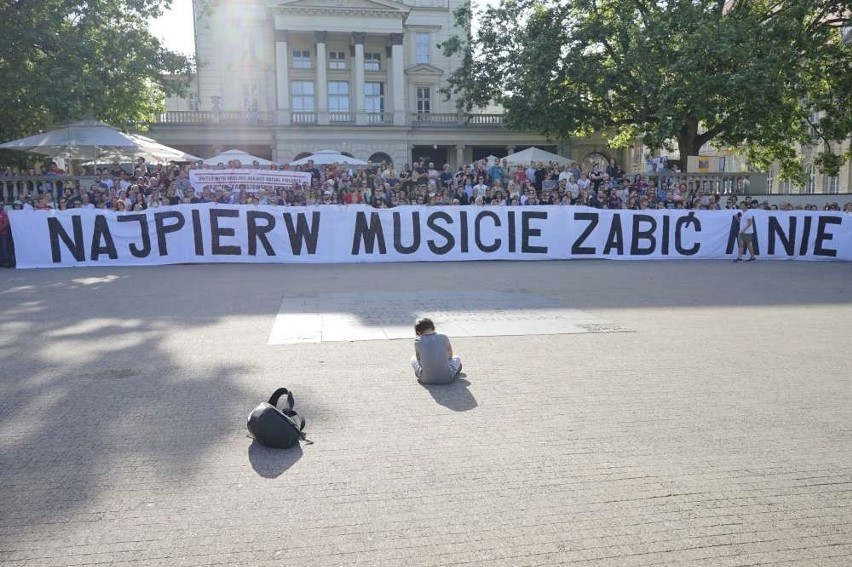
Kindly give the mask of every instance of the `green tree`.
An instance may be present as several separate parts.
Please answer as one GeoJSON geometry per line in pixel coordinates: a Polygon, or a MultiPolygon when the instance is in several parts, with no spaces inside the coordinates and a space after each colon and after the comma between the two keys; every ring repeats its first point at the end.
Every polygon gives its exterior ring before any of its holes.
{"type": "Polygon", "coordinates": [[[534,130],[551,137],[582,136],[595,131],[606,132],[613,147],[626,147],[638,137],[653,149],[676,143],[681,156],[696,155],[704,143],[738,147],[758,168],[780,159],[784,177],[799,177],[802,163],[790,143],[819,144],[821,151],[816,163],[824,170],[835,172],[845,158],[834,151],[852,130],[852,47],[841,40],[840,25],[848,25],[851,0],[502,0],[474,15],[480,26],[471,30],[471,9],[465,6],[455,14],[466,34],[441,44],[446,55],[462,55],[463,65],[451,75],[444,93],[455,96],[467,110],[495,102],[505,107],[508,127],[534,130]]]}
{"type": "Polygon", "coordinates": [[[148,32],[148,21],[169,7],[170,0],[5,0],[0,3],[0,19],[4,24],[0,39],[0,106],[3,110],[0,122],[0,140],[8,140],[53,126],[93,116],[117,127],[141,126],[163,110],[165,94],[182,92],[195,65],[190,59],[166,49],[159,40],[148,32]]]}

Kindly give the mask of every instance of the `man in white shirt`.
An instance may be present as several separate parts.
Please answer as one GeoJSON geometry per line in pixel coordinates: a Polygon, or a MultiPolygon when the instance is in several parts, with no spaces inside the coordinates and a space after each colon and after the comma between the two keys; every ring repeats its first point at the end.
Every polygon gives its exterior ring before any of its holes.
{"type": "Polygon", "coordinates": [[[743,200],[740,204],[741,211],[738,214],[739,219],[738,238],[738,257],[733,262],[743,262],[743,250],[747,249],[749,253],[749,257],[748,262],[756,261],[754,246],[755,231],[754,220],[754,211],[748,208],[748,204],[743,200]]]}
{"type": "Polygon", "coordinates": [[[474,197],[485,197],[486,192],[489,188],[489,186],[485,184],[483,177],[479,177],[477,185],[473,186],[473,193],[474,197]]]}

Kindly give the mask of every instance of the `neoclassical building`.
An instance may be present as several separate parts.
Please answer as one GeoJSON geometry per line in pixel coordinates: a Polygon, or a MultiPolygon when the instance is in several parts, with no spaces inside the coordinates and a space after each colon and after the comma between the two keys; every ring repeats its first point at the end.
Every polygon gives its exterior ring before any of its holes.
{"type": "Polygon", "coordinates": [[[188,97],[168,100],[168,110],[150,132],[159,141],[205,157],[233,146],[284,163],[321,149],[332,149],[362,159],[391,160],[398,165],[426,155],[437,164],[456,166],[491,155],[501,156],[533,145],[588,163],[616,159],[629,171],[632,159],[641,159],[641,152],[612,151],[602,139],[548,140],[534,133],[513,132],[503,127],[501,112],[464,114],[440,92],[461,60],[444,56],[438,44],[463,31],[455,25],[454,11],[467,4],[467,0],[220,0],[207,9],[194,0],[198,74],[188,97]]]}

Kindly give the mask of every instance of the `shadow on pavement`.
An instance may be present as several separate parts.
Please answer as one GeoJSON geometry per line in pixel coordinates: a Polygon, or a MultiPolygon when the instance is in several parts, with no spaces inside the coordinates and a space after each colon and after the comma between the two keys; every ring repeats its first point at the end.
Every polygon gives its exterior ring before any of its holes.
{"type": "Polygon", "coordinates": [[[271,479],[276,478],[285,472],[297,462],[304,455],[300,443],[288,449],[279,449],[267,447],[263,445],[255,440],[250,445],[248,449],[248,457],[253,469],[259,475],[265,478],[271,479]]]}
{"type": "Polygon", "coordinates": [[[277,279],[285,269],[288,283],[279,287],[285,296],[314,298],[318,313],[349,313],[365,327],[395,325],[411,327],[416,317],[434,310],[491,311],[498,308],[504,311],[567,308],[577,309],[682,307],[846,304],[852,300],[845,283],[852,275],[852,262],[760,261],[748,265],[736,264],[726,260],[643,261],[580,260],[529,262],[452,262],[436,266],[432,263],[401,263],[354,265],[326,265],[250,266],[255,277],[277,279]],[[510,300],[497,303],[477,301],[477,295],[458,291],[507,291],[530,295],[531,302],[539,305],[516,305],[510,300]],[[416,289],[430,290],[418,304],[405,308],[396,303],[391,310],[381,309],[383,299],[393,302],[395,295],[412,293],[412,282],[416,282],[416,289]],[[362,302],[375,302],[377,309],[364,309],[362,302]],[[443,293],[441,301],[432,305],[431,298],[443,293]],[[351,307],[341,300],[336,295],[350,301],[351,307]]]}
{"type": "Polygon", "coordinates": [[[3,362],[0,390],[0,548],[12,541],[23,542],[40,537],[31,531],[58,522],[86,522],[86,511],[106,494],[123,493],[119,514],[129,516],[150,513],[159,505],[146,500],[145,491],[154,486],[163,493],[176,484],[190,482],[204,467],[200,465],[237,435],[246,402],[254,397],[240,385],[240,378],[252,371],[246,365],[208,356],[213,345],[194,343],[180,334],[215,324],[217,316],[184,317],[168,304],[194,292],[156,281],[137,289],[133,275],[113,278],[82,277],[79,271],[48,274],[48,281],[20,283],[11,278],[0,291],[0,358],[3,362]],[[179,352],[193,353],[188,362],[174,355],[179,352]]]}
{"type": "Polygon", "coordinates": [[[450,384],[442,385],[431,385],[421,384],[422,387],[428,391],[436,402],[441,405],[458,412],[468,411],[477,407],[477,401],[468,387],[472,384],[463,377],[461,377],[450,384]]]}

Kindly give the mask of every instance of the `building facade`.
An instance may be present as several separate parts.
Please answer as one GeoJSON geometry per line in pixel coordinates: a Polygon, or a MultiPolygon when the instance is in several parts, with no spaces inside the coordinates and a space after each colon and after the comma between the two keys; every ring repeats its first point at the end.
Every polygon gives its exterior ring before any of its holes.
{"type": "Polygon", "coordinates": [[[455,24],[454,12],[469,3],[465,0],[221,0],[206,8],[194,0],[198,74],[188,97],[168,100],[168,110],[150,132],[157,140],[203,157],[235,147],[284,163],[327,148],[365,160],[390,161],[400,165],[421,157],[454,167],[491,155],[502,156],[534,145],[586,163],[616,161],[630,171],[630,153],[610,150],[603,139],[548,140],[535,133],[514,132],[504,128],[501,112],[463,113],[440,92],[461,59],[446,57],[437,45],[462,32],[455,24]]]}
{"type": "MultiPolygon", "coordinates": [[[[789,194],[845,194],[852,193],[852,160],[847,159],[840,169],[835,177],[819,171],[815,164],[815,159],[823,148],[812,145],[796,146],[804,165],[806,176],[805,182],[802,186],[779,178],[779,164],[774,164],[769,173],[767,184],[770,193],[789,194]]],[[[832,151],[839,155],[849,155],[852,150],[852,138],[848,138],[842,142],[832,142],[832,151]]],[[[852,43],[852,27],[845,27],[841,29],[842,40],[846,43],[852,43]]],[[[819,120],[823,116],[815,114],[811,118],[813,122],[819,120]]]]}
{"type": "MultiPolygon", "coordinates": [[[[848,159],[840,168],[838,175],[832,176],[819,171],[814,162],[815,158],[822,149],[817,145],[796,146],[804,165],[806,175],[804,185],[799,185],[790,181],[779,179],[779,164],[774,164],[770,170],[767,181],[768,192],[782,194],[849,194],[852,190],[852,163],[848,159]]],[[[848,153],[852,140],[848,139],[841,143],[833,143],[833,151],[838,154],[848,153]]]]}

